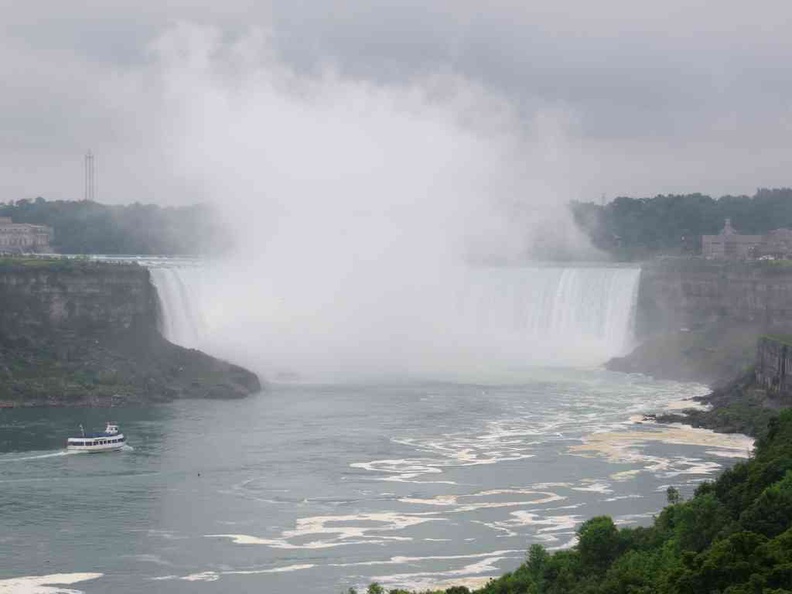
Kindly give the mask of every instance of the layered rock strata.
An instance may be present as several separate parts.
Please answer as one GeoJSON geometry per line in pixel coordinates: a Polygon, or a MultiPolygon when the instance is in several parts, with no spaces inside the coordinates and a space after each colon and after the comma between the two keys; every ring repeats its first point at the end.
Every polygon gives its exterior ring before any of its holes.
{"type": "Polygon", "coordinates": [[[64,260],[13,259],[0,261],[0,406],[37,405],[107,405],[137,402],[158,402],[181,398],[236,398],[260,391],[261,385],[256,375],[238,366],[216,359],[196,350],[182,348],[165,340],[158,331],[158,300],[147,269],[139,266],[64,260]]]}

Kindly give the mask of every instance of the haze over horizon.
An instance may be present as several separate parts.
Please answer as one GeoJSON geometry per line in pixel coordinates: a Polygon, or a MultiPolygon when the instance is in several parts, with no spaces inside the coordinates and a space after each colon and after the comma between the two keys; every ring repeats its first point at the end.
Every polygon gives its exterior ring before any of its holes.
{"type": "MultiPolygon", "coordinates": [[[[199,66],[172,44],[189,29],[211,39],[212,59],[229,65],[226,91],[240,81],[239,72],[281,71],[298,86],[328,89],[328,80],[347,90],[359,86],[388,103],[407,93],[423,94],[439,115],[450,107],[459,114],[459,97],[476,97],[477,106],[463,122],[479,138],[509,130],[511,147],[535,147],[524,152],[525,175],[541,186],[515,187],[513,193],[529,204],[540,193],[542,203],[605,197],[702,191],[713,195],[751,193],[758,187],[788,186],[788,147],[792,126],[789,101],[792,79],[787,63],[792,41],[785,31],[792,7],[779,1],[755,5],[676,1],[659,5],[640,5],[617,0],[592,5],[581,2],[539,2],[526,7],[498,1],[482,11],[474,2],[352,2],[337,0],[314,5],[279,1],[192,2],[190,7],[144,0],[101,5],[85,2],[57,5],[36,1],[7,8],[0,29],[0,70],[8,83],[0,102],[4,133],[0,146],[0,195],[5,200],[39,196],[74,199],[82,197],[82,156],[90,147],[97,155],[100,200],[111,203],[137,201],[177,205],[208,198],[203,181],[178,168],[185,156],[178,152],[185,141],[169,124],[173,85],[163,79],[199,66]]],[[[190,154],[195,169],[218,164],[215,154],[202,165],[190,154]]],[[[343,127],[333,131],[344,151],[343,127]]],[[[306,142],[296,137],[280,141],[306,142]]]]}

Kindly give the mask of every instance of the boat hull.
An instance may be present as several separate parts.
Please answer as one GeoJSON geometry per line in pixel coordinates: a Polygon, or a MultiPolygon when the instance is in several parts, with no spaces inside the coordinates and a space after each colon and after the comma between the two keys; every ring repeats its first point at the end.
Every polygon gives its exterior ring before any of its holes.
{"type": "Polygon", "coordinates": [[[97,453],[116,451],[121,449],[126,445],[126,441],[123,435],[115,435],[111,437],[92,438],[69,438],[66,445],[66,450],[74,452],[97,453]]]}
{"type": "Polygon", "coordinates": [[[117,451],[123,448],[125,444],[123,443],[118,444],[95,446],[87,446],[67,445],[67,451],[90,453],[100,453],[117,451]]]}

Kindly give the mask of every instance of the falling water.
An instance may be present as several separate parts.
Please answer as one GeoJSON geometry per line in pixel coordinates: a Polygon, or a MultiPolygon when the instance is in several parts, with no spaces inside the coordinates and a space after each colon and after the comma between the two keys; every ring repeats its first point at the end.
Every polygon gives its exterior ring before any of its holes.
{"type": "Polygon", "coordinates": [[[337,373],[354,375],[361,367],[377,365],[377,371],[387,374],[447,375],[462,369],[476,373],[497,368],[538,365],[591,366],[623,353],[631,346],[633,318],[640,272],[636,267],[539,265],[527,267],[472,267],[442,283],[438,292],[421,295],[421,304],[381,303],[382,326],[375,325],[377,314],[361,321],[352,314],[341,323],[324,310],[321,318],[300,309],[302,295],[279,296],[276,300],[251,278],[250,285],[231,290],[206,267],[152,267],[152,279],[159,294],[163,313],[162,330],[167,339],[186,347],[199,348],[253,368],[262,373],[305,372],[319,359],[332,360],[337,373]]]}
{"type": "Polygon", "coordinates": [[[198,283],[190,283],[190,273],[195,273],[195,269],[179,267],[152,267],[150,270],[152,281],[157,291],[160,302],[161,315],[160,324],[163,335],[171,342],[190,348],[198,348],[201,343],[201,338],[204,332],[203,323],[199,302],[195,293],[200,288],[198,283]]]}

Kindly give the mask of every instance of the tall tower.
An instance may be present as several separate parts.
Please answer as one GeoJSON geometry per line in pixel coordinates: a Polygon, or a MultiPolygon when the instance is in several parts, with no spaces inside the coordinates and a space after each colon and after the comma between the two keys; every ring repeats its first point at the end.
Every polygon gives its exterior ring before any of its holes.
{"type": "Polygon", "coordinates": [[[85,194],[84,199],[87,201],[95,201],[96,197],[96,182],[95,159],[93,153],[89,150],[86,154],[84,159],[85,175],[85,194]]]}

